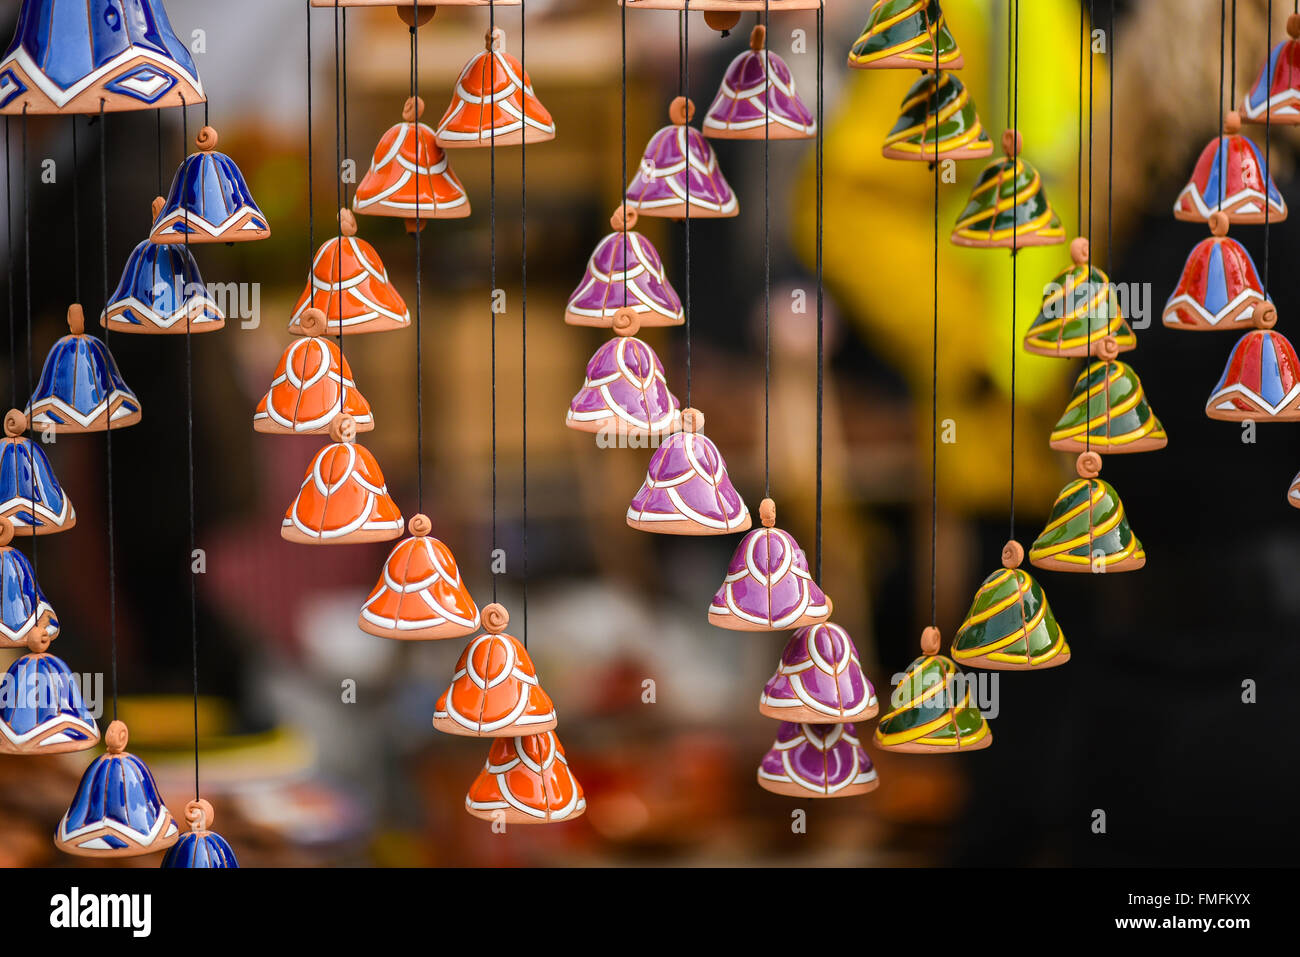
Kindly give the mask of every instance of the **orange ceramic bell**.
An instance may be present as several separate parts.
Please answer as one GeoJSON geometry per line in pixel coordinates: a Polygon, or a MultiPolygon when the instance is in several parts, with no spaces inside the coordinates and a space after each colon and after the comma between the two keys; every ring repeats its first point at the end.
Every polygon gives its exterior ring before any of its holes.
{"type": "Polygon", "coordinates": [[[414,97],[407,100],[403,110],[403,122],[391,127],[383,136],[376,147],[370,167],[354,193],[353,208],[359,214],[405,218],[408,233],[421,228],[425,219],[462,218],[470,215],[470,205],[463,187],[449,166],[448,159],[436,141],[434,130],[418,121],[425,108],[422,98],[414,97]]]}
{"type": "Polygon", "coordinates": [[[586,810],[584,792],[569,767],[563,747],[554,733],[549,732],[513,738],[497,738],[492,743],[486,763],[466,795],[466,810],[473,816],[487,820],[502,820],[507,824],[538,823],[556,823],[577,818],[586,810]]]}
{"type": "Polygon", "coordinates": [[[486,50],[471,59],[458,78],[451,102],[437,128],[437,144],[444,148],[505,146],[549,141],[555,138],[555,127],[552,117],[534,94],[529,76],[517,59],[505,52],[505,32],[498,26],[486,36],[486,50]]]}
{"type": "Polygon", "coordinates": [[[409,311],[402,297],[391,283],[382,260],[371,244],[356,237],[357,223],[352,211],[342,209],[339,215],[340,235],[323,243],[314,257],[309,283],[298,300],[288,330],[295,335],[305,335],[301,320],[305,312],[315,309],[322,313],[328,323],[327,332],[334,335],[382,332],[407,328],[411,322],[409,311]]]}
{"type": "Polygon", "coordinates": [[[539,734],[556,728],[557,718],[552,701],[540,685],[534,666],[524,646],[514,637],[504,633],[510,618],[502,605],[493,602],[482,610],[482,621],[485,632],[470,642],[458,661],[451,686],[438,698],[433,719],[434,728],[447,733],[479,737],[510,737],[539,734]]]}
{"type": "Polygon", "coordinates": [[[312,308],[302,314],[299,324],[305,336],[291,343],[282,356],[269,390],[256,407],[253,424],[256,431],[273,434],[320,434],[328,432],[333,419],[340,413],[353,417],[358,431],[368,431],[374,428],[373,416],[368,402],[355,386],[349,364],[336,343],[325,337],[326,319],[320,310],[312,308]]]}
{"type": "Polygon", "coordinates": [[[478,608],[461,578],[457,563],[451,551],[444,543],[430,535],[432,524],[427,515],[417,514],[408,522],[410,537],[400,542],[388,556],[380,578],[362,607],[358,623],[361,630],[379,637],[409,640],[433,640],[463,637],[472,633],[481,625],[478,608]]]}
{"type": "Polygon", "coordinates": [[[303,544],[346,544],[390,540],[400,535],[403,525],[400,511],[388,493],[382,473],[372,453],[355,443],[357,423],[350,415],[340,414],[331,423],[329,433],[333,441],[314,457],[300,490],[288,509],[282,523],[281,535],[285,540],[303,544]]]}

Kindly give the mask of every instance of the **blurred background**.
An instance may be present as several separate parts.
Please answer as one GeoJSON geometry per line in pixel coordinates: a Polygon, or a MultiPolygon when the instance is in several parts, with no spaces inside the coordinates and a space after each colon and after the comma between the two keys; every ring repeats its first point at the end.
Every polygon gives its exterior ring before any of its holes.
{"type": "MultiPolygon", "coordinates": [[[[526,584],[529,649],[561,716],[558,731],[590,806],[576,823],[496,834],[462,808],[488,743],[434,733],[429,720],[464,642],[392,643],[360,633],[355,620],[390,545],[308,549],[281,541],[278,524],[321,440],[254,434],[250,418],[276,367],[314,246],[334,234],[336,156],[364,167],[409,93],[408,32],[391,10],[310,13],[312,62],[307,66],[305,0],[167,0],[178,36],[204,31],[199,63],[212,122],[273,226],[269,242],[195,249],[206,281],[260,283],[260,321],[193,340],[198,542],[208,559],[198,585],[203,790],[243,865],[574,865],[1277,864],[1300,852],[1289,818],[1299,777],[1294,749],[1300,537],[1284,493],[1300,462],[1295,427],[1263,424],[1253,445],[1202,410],[1235,338],[1166,331],[1158,316],[1204,226],[1174,222],[1170,206],[1218,123],[1219,1],[1117,1],[1113,184],[1107,184],[1109,60],[1094,59],[1092,184],[1080,163],[1079,2],[1038,0],[1021,4],[1019,129],[1069,235],[1091,234],[1095,259],[1120,283],[1149,283],[1149,319],[1130,360],[1171,437],[1167,449],[1105,462],[1149,555],[1144,571],[1100,577],[1038,573],[1075,653],[1064,669],[999,676],[992,749],[952,758],[873,753],[882,785],[865,798],[802,802],[761,791],[753,775],[777,728],[756,706],[788,635],[714,630],[704,615],[737,540],[657,537],[627,529],[622,516],[645,473],[647,450],[606,450],[562,423],[603,332],[564,325],[564,305],[622,194],[619,7],[594,0],[529,0],[525,58],[536,92],[557,120],[557,139],[527,149],[528,527],[522,527],[521,150],[457,151],[450,157],[473,202],[472,218],[432,223],[422,234],[425,507],[481,605],[491,596],[490,181],[495,175],[496,279],[510,305],[498,322],[498,533],[509,567],[497,584],[520,635],[526,584]],[[336,40],[346,53],[346,133],[336,123],[336,40]],[[808,811],[807,834],[791,833],[793,809],[808,811]],[[1257,683],[1257,703],[1243,703],[1243,681],[1257,683]]],[[[825,32],[825,280],[827,321],[824,584],[886,708],[892,678],[913,659],[929,607],[932,176],[924,164],[883,160],[879,146],[915,73],[847,70],[845,59],[871,4],[831,0],[825,32]]],[[[63,324],[78,250],[86,312],[97,315],[189,144],[178,112],[110,115],[107,120],[31,117],[23,182],[21,120],[6,121],[10,166],[4,375],[19,406],[63,324]],[[43,159],[57,160],[57,182],[41,182],[43,159]],[[23,193],[30,194],[30,245],[24,246],[23,193]]],[[[174,810],[192,796],[185,346],[177,337],[112,336],[111,347],[146,416],[113,438],[121,713],[174,810]]],[[[937,624],[949,640],[1008,536],[1011,358],[1049,280],[1069,261],[1065,246],[1021,252],[1014,304],[1008,253],[956,248],[946,237],[982,164],[971,161],[940,191],[938,416],[956,421],[957,442],[939,446],[937,624]]],[[[714,141],[721,167],[740,198],[740,217],[690,224],[693,399],[752,509],[763,494],[763,145],[714,141]]],[[[771,144],[772,355],[771,477],[781,525],[814,550],[816,312],[792,313],[792,290],[815,290],[814,143],[771,144]]],[[[55,650],[77,672],[109,670],[105,465],[103,436],[62,436],[49,456],[79,515],[75,531],[38,540],[39,577],[64,626],[55,650]]],[[[1081,363],[1016,354],[1015,537],[1029,545],[1074,464],[1046,444],[1081,363]]],[[[414,513],[416,438],[413,331],[348,339],[345,352],[378,423],[364,438],[406,515],[414,513]]],[[[87,760],[0,758],[0,864],[82,864],[55,853],[49,838],[87,760]]],[[[669,11],[627,13],[627,167],[631,172],[678,90],[679,15],[669,11]]],[[[947,0],[943,6],[967,62],[962,74],[996,143],[1007,116],[1006,0],[947,0]]],[[[482,48],[488,10],[444,7],[420,33],[420,91],[435,123],[466,60],[482,48]]],[[[689,94],[705,110],[729,61],[746,48],[752,13],[725,39],[690,15],[689,94]]],[[[789,62],[806,103],[816,98],[815,14],[773,14],[768,45],[789,62]]],[[[1228,74],[1238,102],[1265,58],[1266,0],[1241,0],[1228,74]]],[[[361,217],[360,226],[414,312],[415,248],[399,221],[361,217]]],[[[1298,303],[1293,224],[1271,227],[1272,292],[1286,334],[1298,303]]],[[[687,291],[683,226],[645,217],[638,226],[659,248],[678,292],[687,291]]],[[[1273,177],[1294,207],[1296,129],[1273,127],[1273,177]]],[[[684,389],[686,331],[648,330],[677,395],[684,389]]],[[[516,57],[522,44],[518,7],[495,11],[516,57]]],[[[1264,228],[1233,229],[1262,265],[1264,228]]],[[[1282,40],[1288,4],[1275,3],[1272,38],[1282,40]]],[[[19,4],[8,2],[0,24],[9,37],[19,4]]]]}

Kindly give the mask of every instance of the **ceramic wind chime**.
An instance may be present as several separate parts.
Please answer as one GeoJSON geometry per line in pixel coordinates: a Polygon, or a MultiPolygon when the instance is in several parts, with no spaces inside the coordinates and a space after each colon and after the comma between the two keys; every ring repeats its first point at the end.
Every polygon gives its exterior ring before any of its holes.
{"type": "Polygon", "coordinates": [[[0,442],[0,517],[11,522],[15,535],[36,536],[69,530],[76,525],[76,514],[71,502],[58,482],[51,465],[39,443],[25,436],[29,426],[28,418],[21,410],[11,409],[4,417],[4,437],[0,442]]]}
{"type": "Polygon", "coordinates": [[[1095,450],[1079,454],[1076,461],[1077,479],[1067,484],[1057,496],[1044,529],[1030,548],[1029,555],[1032,564],[1043,569],[1072,572],[1110,573],[1140,569],[1146,562],[1145,550],[1130,526],[1124,507],[1114,488],[1099,477],[1103,459],[1095,450]]]}
{"type": "Polygon", "coordinates": [[[15,525],[9,518],[0,518],[0,648],[15,649],[28,647],[29,639],[40,633],[52,640],[59,635],[59,623],[51,605],[41,589],[34,568],[23,552],[11,544],[15,536],[15,525]]]}
{"type": "Polygon", "coordinates": [[[945,72],[923,74],[906,93],[900,108],[900,116],[886,137],[882,150],[884,158],[933,162],[944,159],[962,160],[992,156],[993,146],[966,88],[955,75],[945,72]]]}
{"type": "Polygon", "coordinates": [[[636,336],[641,321],[633,309],[621,307],[614,316],[611,327],[616,336],[600,347],[587,364],[583,386],[571,401],[565,421],[569,428],[585,432],[653,439],[668,435],[681,425],[680,402],[668,389],[663,365],[651,347],[636,336]]]}
{"type": "Polygon", "coordinates": [[[941,653],[941,636],[937,627],[929,626],[923,631],[920,643],[922,654],[910,664],[890,697],[891,710],[879,718],[875,733],[875,745],[881,749],[905,753],[945,754],[984,749],[992,744],[992,733],[984,716],[972,699],[969,682],[962,679],[960,670],[954,661],[941,653]]]}
{"type": "Polygon", "coordinates": [[[739,205],[735,195],[719,167],[712,147],[702,133],[690,124],[695,112],[694,103],[679,95],[672,102],[669,110],[671,123],[655,133],[645,148],[638,170],[625,191],[625,204],[643,215],[678,219],[723,218],[739,215],[739,205]]]}
{"type": "Polygon", "coordinates": [[[963,67],[964,61],[960,50],[947,25],[946,19],[937,0],[875,0],[869,14],[867,24],[849,52],[848,66],[860,69],[925,69],[957,70],[963,67]]]}
{"type": "Polygon", "coordinates": [[[239,168],[231,157],[216,150],[219,136],[213,127],[204,125],[196,138],[197,151],[188,156],[177,171],[168,196],[156,211],[150,239],[158,244],[181,243],[194,244],[247,242],[270,238],[270,228],[266,218],[257,205],[239,168]]]}
{"type": "Polygon", "coordinates": [[[402,112],[402,122],[391,127],[379,140],[368,170],[354,192],[353,207],[357,214],[402,218],[409,233],[420,230],[428,219],[463,218],[470,215],[470,204],[464,189],[453,171],[433,129],[419,121],[425,110],[424,101],[416,95],[407,99],[402,112]]]}
{"type": "Polygon", "coordinates": [[[1241,243],[1228,236],[1229,222],[1226,214],[1216,210],[1209,218],[1211,236],[1199,242],[1189,255],[1176,286],[1165,307],[1162,318],[1164,325],[1174,329],[1199,331],[1224,329],[1237,330],[1253,328],[1255,311],[1271,306],[1271,299],[1263,287],[1253,259],[1241,243]]]}
{"type": "Polygon", "coordinates": [[[551,116],[534,93],[530,78],[518,60],[505,51],[505,32],[498,26],[485,36],[486,49],[472,58],[463,70],[456,83],[451,101],[437,127],[436,136],[438,145],[444,148],[486,147],[539,143],[555,139],[555,125],[551,116]]]}
{"type": "Polygon", "coordinates": [[[707,137],[725,139],[763,140],[807,139],[816,136],[816,119],[798,96],[793,76],[784,59],[766,49],[766,28],[759,23],[751,31],[749,49],[737,56],[727,68],[717,94],[702,123],[703,134],[707,137]]]}
{"type": "Polygon", "coordinates": [[[33,430],[51,430],[58,433],[87,433],[127,427],[141,420],[141,403],[126,385],[106,342],[85,333],[83,309],[79,304],[72,304],[67,311],[68,334],[55,343],[47,357],[39,379],[28,405],[28,414],[33,430]]]}
{"type": "Polygon", "coordinates": [[[661,258],[649,239],[636,231],[637,212],[621,205],[611,218],[612,231],[601,240],[589,259],[585,274],[569,298],[564,318],[567,324],[611,329],[620,309],[630,309],[636,316],[640,327],[678,326],[686,322],[681,300],[668,278],[661,258]]]}
{"type": "Polygon", "coordinates": [[[1182,221],[1207,222],[1215,211],[1223,212],[1231,223],[1259,224],[1265,222],[1265,207],[1270,222],[1277,223],[1286,219],[1287,211],[1285,201],[1273,181],[1262,153],[1255,143],[1240,134],[1241,118],[1237,112],[1229,111],[1224,118],[1223,134],[1207,144],[1197,160],[1191,178],[1174,203],[1174,217],[1182,221]]]}
{"type": "Polygon", "coordinates": [[[458,565],[449,547],[431,534],[433,524],[427,515],[417,513],[408,524],[409,535],[396,546],[385,561],[380,577],[361,609],[358,625],[361,630],[378,637],[406,640],[438,640],[466,637],[481,627],[479,610],[461,577],[458,565]]]}
{"type": "Polygon", "coordinates": [[[619,0],[620,4],[630,10],[669,10],[702,13],[706,26],[720,33],[724,39],[740,21],[742,13],[748,12],[761,14],[797,11],[818,10],[822,5],[822,0],[619,0]]]}
{"type": "Polygon", "coordinates": [[[191,829],[181,834],[165,854],[161,866],[170,869],[220,869],[235,868],[239,866],[233,849],[225,839],[210,829],[215,817],[212,805],[205,799],[196,799],[187,804],[185,810],[185,820],[191,829]]]}
{"type": "Polygon", "coordinates": [[[950,240],[956,245],[980,248],[1018,248],[1059,244],[1065,242],[1065,232],[1047,197],[1038,170],[1021,158],[1023,139],[1017,130],[1006,130],[1002,138],[1004,158],[993,161],[981,171],[966,206],[958,217],[950,240]]]}
{"type": "Polygon", "coordinates": [[[1244,95],[1241,106],[1241,116],[1245,121],[1263,124],[1300,125],[1300,13],[1287,16],[1286,29],[1289,39],[1280,42],[1270,53],[1255,83],[1244,95]]]}
{"type": "Polygon", "coordinates": [[[350,366],[335,342],[326,337],[327,321],[323,311],[309,307],[296,320],[301,337],[290,343],[280,360],[268,391],[256,407],[253,419],[254,429],[259,432],[278,434],[327,434],[335,417],[341,413],[352,418],[357,432],[370,431],[375,427],[369,403],[355,386],[350,366]]]}
{"type": "MultiPolygon", "coordinates": [[[[217,303],[208,292],[197,263],[187,246],[182,244],[160,244],[147,239],[137,245],[129,256],[118,285],[101,314],[100,324],[111,331],[141,334],[177,334],[214,332],[224,328],[225,318],[217,303]]],[[[155,220],[161,209],[161,202],[154,213],[155,220]]]]}
{"type": "Polygon", "coordinates": [[[1029,670],[1056,667],[1070,659],[1070,649],[1040,584],[1020,567],[1024,557],[1023,547],[1013,539],[1002,550],[1002,568],[987,577],[977,591],[970,607],[952,642],[951,655],[957,664],[995,670],[1029,670]]]}

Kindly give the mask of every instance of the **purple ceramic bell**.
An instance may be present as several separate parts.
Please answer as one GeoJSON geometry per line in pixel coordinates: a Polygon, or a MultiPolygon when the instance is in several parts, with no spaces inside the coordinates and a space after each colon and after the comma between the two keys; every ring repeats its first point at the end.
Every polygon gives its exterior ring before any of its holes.
{"type": "Polygon", "coordinates": [[[565,424],[575,430],[596,433],[607,439],[612,436],[655,438],[672,432],[681,423],[680,403],[668,389],[662,363],[648,344],[634,337],[640,326],[636,314],[629,309],[620,309],[614,320],[613,328],[618,337],[607,342],[599,348],[587,365],[584,385],[571,401],[565,424]]]}
{"type": "Polygon", "coordinates": [[[830,617],[833,604],[812,579],[804,552],[790,534],[775,527],[775,505],[771,499],[764,499],[760,507],[760,517],[763,527],[747,534],[736,549],[723,584],[714,597],[709,612],[710,623],[723,628],[746,631],[775,631],[821,624],[830,617]]]}
{"type": "Polygon", "coordinates": [[[763,690],[760,700],[760,712],[768,717],[800,723],[839,722],[868,719],[877,715],[878,702],[872,685],[862,670],[857,651],[848,633],[840,626],[827,622],[798,629],[787,644],[775,673],[763,690]]]}
{"type": "Polygon", "coordinates": [[[681,535],[714,535],[745,531],[752,525],[749,511],[728,476],[726,465],[713,442],[703,435],[704,416],[697,410],[688,408],[681,414],[682,430],[671,435],[656,449],[649,463],[645,481],[628,509],[627,524],[642,531],[681,535]]]}
{"type": "Polygon", "coordinates": [[[845,797],[864,794],[875,789],[880,784],[870,758],[856,736],[854,724],[800,724],[782,722],[776,741],[761,761],[757,774],[759,786],[774,793],[797,797],[845,797]]]}
{"type": "Polygon", "coordinates": [[[642,327],[674,326],[684,324],[685,318],[680,298],[668,280],[659,254],[647,238],[633,231],[637,220],[637,212],[624,205],[614,212],[611,222],[614,231],[601,240],[589,260],[584,277],[570,297],[565,315],[565,322],[572,325],[610,327],[618,310],[627,307],[636,314],[642,327]]]}
{"type": "Polygon", "coordinates": [[[704,135],[713,138],[760,140],[767,139],[805,139],[816,135],[816,119],[798,96],[790,69],[781,57],[765,49],[765,27],[757,24],[751,33],[749,49],[735,58],[728,67],[718,92],[702,123],[704,135]]]}
{"type": "Polygon", "coordinates": [[[718,166],[712,147],[700,132],[689,125],[695,107],[685,97],[676,97],[670,110],[672,123],[656,132],[645,149],[637,174],[627,188],[625,196],[628,205],[644,215],[679,219],[686,218],[688,201],[690,218],[716,218],[737,216],[739,211],[737,198],[718,166]]]}

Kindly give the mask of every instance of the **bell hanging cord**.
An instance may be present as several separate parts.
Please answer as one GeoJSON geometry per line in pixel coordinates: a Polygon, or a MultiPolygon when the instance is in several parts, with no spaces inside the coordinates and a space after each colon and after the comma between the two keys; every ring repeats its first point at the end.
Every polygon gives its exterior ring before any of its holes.
{"type": "MultiPolygon", "coordinates": [[[[937,493],[938,413],[937,406],[939,338],[939,207],[941,164],[937,162],[930,164],[933,172],[932,330],[932,426],[931,499],[931,621],[932,627],[937,620],[937,493]]],[[[936,39],[934,43],[936,89],[937,93],[940,63],[939,45],[936,39]]],[[[932,110],[937,128],[939,100],[937,95],[932,98],[932,110]]]]}
{"type": "Polygon", "coordinates": [[[79,204],[79,173],[77,127],[77,118],[75,114],[70,117],[72,157],[72,228],[71,241],[73,256],[73,273],[74,301],[81,303],[81,281],[79,204]]]}
{"type": "MultiPolygon", "coordinates": [[[[105,455],[107,564],[109,599],[109,628],[111,659],[111,681],[114,721],[118,715],[117,618],[116,593],[114,504],[115,500],[112,447],[112,413],[106,396],[105,437],[105,455]]],[[[100,133],[101,238],[103,262],[103,302],[108,303],[108,274],[109,261],[108,248],[107,131],[105,101],[101,98],[99,117],[100,133]]],[[[106,324],[102,334],[107,349],[110,331],[106,324]]],[[[191,496],[192,500],[193,467],[191,450],[190,456],[191,496]]],[[[191,599],[191,618],[193,622],[193,599],[191,599]]],[[[195,585],[191,575],[191,595],[195,585]]],[[[187,353],[187,371],[190,359],[187,353]]]]}
{"type": "MultiPolygon", "coordinates": [[[[343,152],[343,121],[344,79],[341,73],[342,51],[340,39],[340,9],[336,0],[334,23],[334,50],[335,82],[336,161],[334,174],[336,181],[336,207],[339,211],[336,229],[333,284],[335,290],[342,291],[342,278],[343,212],[346,193],[342,174],[343,152]]],[[[343,384],[342,367],[345,360],[342,295],[335,296],[338,327],[339,367],[339,413],[344,414],[346,390],[343,384]]]]}
{"type": "Polygon", "coordinates": [[[684,305],[686,352],[686,380],[685,399],[687,408],[692,407],[693,368],[693,342],[691,304],[692,284],[691,255],[691,218],[690,127],[692,110],[689,92],[689,24],[690,0],[684,0],[684,7],[679,20],[681,36],[680,67],[681,94],[685,119],[684,127],[685,187],[684,214],[684,268],[685,272],[684,305]]]}
{"type": "MultiPolygon", "coordinates": [[[[311,0],[304,0],[305,9],[306,91],[307,180],[306,199],[308,226],[307,271],[307,285],[309,302],[313,297],[314,283],[315,230],[313,197],[314,169],[312,36],[311,31],[311,0]]],[[[160,192],[161,188],[161,146],[160,148],[160,192]]]]}
{"type": "MultiPolygon", "coordinates": [[[[1265,132],[1264,163],[1264,249],[1263,290],[1265,295],[1269,295],[1270,285],[1269,279],[1270,259],[1270,207],[1269,184],[1271,180],[1271,108],[1272,96],[1271,87],[1265,87],[1265,132]]],[[[1266,70],[1272,48],[1272,24],[1273,0],[1267,0],[1266,19],[1266,54],[1265,58],[1266,70]]],[[[1297,0],[1297,7],[1300,7],[1300,0],[1297,0]]],[[[1271,77],[1266,81],[1271,84],[1271,77]]]]}
{"type": "MultiPolygon", "coordinates": [[[[496,156],[495,115],[489,113],[490,141],[489,145],[490,165],[489,231],[489,298],[491,347],[490,352],[491,374],[491,551],[495,555],[498,545],[498,527],[497,500],[498,486],[497,463],[497,314],[494,301],[496,288],[496,156]]],[[[496,58],[492,47],[496,41],[495,12],[495,0],[489,0],[489,31],[487,40],[489,56],[489,98],[495,90],[496,58]]],[[[492,585],[493,603],[498,599],[498,573],[492,568],[492,585]]]]}
{"type": "Polygon", "coordinates": [[[816,322],[816,351],[817,355],[816,388],[815,543],[815,579],[819,585],[823,585],[824,482],[824,378],[825,352],[823,260],[824,242],[824,163],[823,142],[824,114],[823,100],[825,0],[819,0],[816,16],[816,104],[815,175],[816,201],[815,226],[816,322]]]}
{"type": "MultiPolygon", "coordinates": [[[[415,260],[415,325],[416,355],[415,360],[416,424],[416,486],[417,514],[423,514],[423,382],[422,359],[423,355],[422,338],[422,249],[421,245],[419,173],[417,169],[414,208],[416,228],[413,232],[415,260]]],[[[419,78],[418,33],[419,13],[418,0],[412,0],[412,23],[409,28],[410,42],[410,85],[417,129],[419,121],[419,78]]],[[[419,163],[419,149],[417,144],[417,168],[419,163]]]]}
{"type": "Polygon", "coordinates": [[[7,279],[6,283],[11,385],[11,408],[18,408],[17,371],[17,349],[16,332],[17,318],[15,308],[13,289],[14,273],[14,258],[13,253],[14,237],[12,225],[13,217],[12,190],[12,168],[11,149],[12,137],[10,116],[5,115],[5,184],[7,279]]]}
{"type": "MultiPolygon", "coordinates": [[[[765,351],[764,420],[764,448],[765,498],[771,498],[770,420],[772,335],[771,328],[771,277],[770,200],[770,110],[767,106],[767,92],[770,87],[771,69],[766,44],[761,53],[764,71],[764,135],[763,146],[764,204],[763,248],[764,264],[764,321],[765,351]]],[[[764,0],[764,25],[766,30],[770,15],[770,0],[764,0]]],[[[686,157],[689,164],[689,149],[686,157]]]]}
{"type": "MultiPolygon", "coordinates": [[[[1015,444],[1017,364],[1017,329],[1016,325],[1017,303],[1017,219],[1013,217],[1012,228],[1010,325],[1009,496],[1009,541],[1016,541],[1015,514],[1016,463],[1015,444]]],[[[1009,94],[1007,106],[1009,117],[1009,128],[1014,139],[1013,172],[1013,184],[1016,173],[1014,167],[1018,165],[1021,141],[1018,126],[1019,63],[1018,54],[1019,22],[1019,0],[1008,0],[1008,27],[1011,54],[1008,64],[1009,94]]]]}
{"type": "MultiPolygon", "coordinates": [[[[521,587],[521,639],[526,650],[528,643],[528,395],[527,322],[527,132],[524,128],[520,138],[521,206],[521,465],[521,553],[522,564],[521,587]]],[[[520,76],[526,76],[526,0],[520,0],[520,76]]]]}

